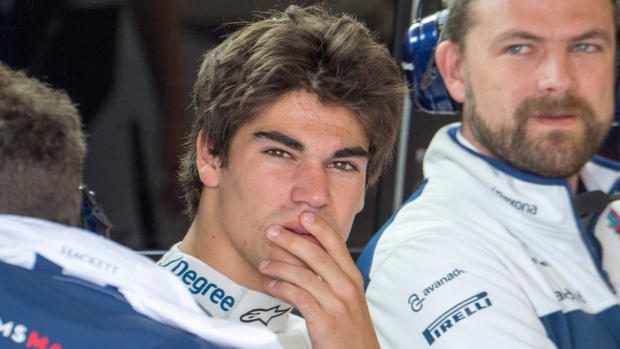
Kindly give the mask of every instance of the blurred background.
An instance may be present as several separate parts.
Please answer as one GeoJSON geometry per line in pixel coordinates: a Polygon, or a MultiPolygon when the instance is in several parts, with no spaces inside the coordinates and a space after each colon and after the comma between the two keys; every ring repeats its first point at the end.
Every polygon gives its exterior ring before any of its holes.
{"type": "MultiPolygon", "coordinates": [[[[113,224],[112,239],[136,250],[165,250],[183,237],[190,223],[182,213],[182,193],[177,183],[176,174],[184,136],[188,132],[193,116],[190,93],[202,54],[220,42],[224,36],[238,28],[240,22],[252,21],[255,14],[274,9],[283,11],[289,4],[308,5],[312,1],[250,0],[0,0],[0,59],[15,69],[23,69],[29,74],[67,91],[80,110],[88,140],[88,153],[85,164],[84,183],[94,190],[113,224]]],[[[396,162],[367,193],[365,208],[356,218],[348,243],[354,258],[404,199],[413,193],[422,181],[421,160],[427,145],[438,127],[460,119],[456,116],[433,116],[413,111],[405,115],[410,125],[403,130],[403,142],[398,153],[401,157],[401,167],[397,168],[396,162]]],[[[401,40],[412,20],[412,2],[397,0],[327,0],[334,13],[346,12],[363,21],[391,51],[396,62],[400,64],[401,40]]],[[[441,0],[421,0],[422,16],[441,10],[441,0]]],[[[615,143],[609,143],[605,155],[617,158],[615,143]]]]}

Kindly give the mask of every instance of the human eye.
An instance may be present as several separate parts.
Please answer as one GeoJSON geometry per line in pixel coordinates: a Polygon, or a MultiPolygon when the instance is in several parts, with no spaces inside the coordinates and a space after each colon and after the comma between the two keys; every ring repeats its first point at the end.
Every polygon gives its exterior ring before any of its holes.
{"type": "Polygon", "coordinates": [[[358,169],[356,165],[350,162],[344,161],[334,161],[328,165],[328,167],[343,171],[357,171],[357,169],[358,169]]]}
{"type": "Polygon", "coordinates": [[[585,43],[581,43],[574,46],[574,51],[583,52],[594,52],[598,50],[598,48],[596,45],[585,43]]]}
{"type": "Polygon", "coordinates": [[[512,45],[506,48],[508,53],[517,55],[531,52],[531,47],[527,45],[512,45]]]}
{"type": "Polygon", "coordinates": [[[273,157],[288,158],[292,158],[291,154],[283,150],[275,148],[273,148],[265,150],[265,153],[273,157]]]}

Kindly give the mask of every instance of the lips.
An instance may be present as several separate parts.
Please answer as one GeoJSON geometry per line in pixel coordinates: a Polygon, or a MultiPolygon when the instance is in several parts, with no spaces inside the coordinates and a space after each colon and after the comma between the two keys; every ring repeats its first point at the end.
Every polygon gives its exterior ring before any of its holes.
{"type": "Polygon", "coordinates": [[[535,116],[536,118],[549,119],[561,119],[576,118],[577,116],[573,114],[546,114],[544,115],[539,115],[535,116]]]}
{"type": "Polygon", "coordinates": [[[320,243],[313,235],[308,232],[302,227],[298,225],[293,226],[289,225],[285,225],[284,228],[302,238],[315,244],[322,247],[320,243]]]}
{"type": "Polygon", "coordinates": [[[536,121],[542,124],[547,126],[560,127],[564,127],[572,125],[575,122],[579,120],[579,116],[575,114],[565,113],[561,113],[563,114],[557,113],[559,114],[550,114],[536,115],[532,118],[536,121]]]}

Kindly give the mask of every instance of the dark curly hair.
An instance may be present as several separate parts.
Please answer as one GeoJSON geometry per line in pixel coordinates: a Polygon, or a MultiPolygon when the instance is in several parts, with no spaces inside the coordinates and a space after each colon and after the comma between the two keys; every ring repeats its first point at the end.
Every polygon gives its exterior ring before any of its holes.
{"type": "Polygon", "coordinates": [[[222,167],[227,165],[228,153],[233,137],[241,125],[249,122],[277,99],[291,91],[303,91],[315,94],[323,105],[344,107],[354,112],[362,125],[370,142],[369,151],[371,155],[367,171],[367,184],[374,183],[391,157],[399,126],[403,98],[405,91],[400,72],[386,47],[380,44],[364,25],[348,15],[335,16],[322,6],[315,5],[307,8],[291,6],[284,12],[271,12],[265,18],[246,26],[227,37],[224,42],[205,54],[194,87],[194,105],[196,118],[186,144],[186,155],[181,159],[180,181],[185,190],[186,211],[191,217],[195,216],[203,186],[198,175],[196,160],[196,137],[206,139],[209,152],[218,157],[222,167]]]}

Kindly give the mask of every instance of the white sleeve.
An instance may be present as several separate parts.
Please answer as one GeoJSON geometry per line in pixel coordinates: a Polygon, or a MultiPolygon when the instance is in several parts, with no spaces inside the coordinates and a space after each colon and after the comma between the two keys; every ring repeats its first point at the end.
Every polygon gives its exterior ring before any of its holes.
{"type": "Polygon", "coordinates": [[[415,240],[411,239],[399,246],[378,266],[373,265],[366,294],[373,320],[382,348],[431,348],[435,349],[450,348],[555,348],[533,307],[517,281],[503,262],[484,248],[458,238],[428,234],[415,240]]]}

